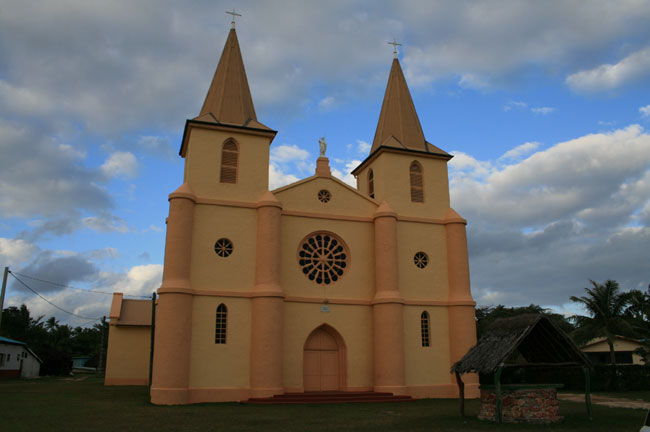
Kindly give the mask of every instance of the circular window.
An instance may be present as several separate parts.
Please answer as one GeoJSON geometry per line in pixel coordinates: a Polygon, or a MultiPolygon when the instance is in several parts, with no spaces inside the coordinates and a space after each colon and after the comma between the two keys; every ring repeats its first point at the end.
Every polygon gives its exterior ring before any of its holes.
{"type": "Polygon", "coordinates": [[[427,265],[429,260],[427,254],[423,252],[417,252],[414,256],[414,264],[419,268],[425,268],[427,265]]]}
{"type": "Polygon", "coordinates": [[[329,285],[339,280],[344,274],[349,264],[349,253],[346,245],[341,239],[330,233],[321,232],[311,234],[304,239],[301,243],[298,250],[298,261],[304,275],[310,280],[320,284],[329,285]]]}
{"type": "Polygon", "coordinates": [[[326,203],[330,201],[331,197],[331,195],[329,191],[327,190],[320,190],[318,193],[318,198],[320,202],[326,203]]]}
{"type": "Polygon", "coordinates": [[[231,255],[233,251],[233,244],[230,240],[225,238],[220,238],[215,244],[215,251],[219,257],[227,257],[231,255]]]}

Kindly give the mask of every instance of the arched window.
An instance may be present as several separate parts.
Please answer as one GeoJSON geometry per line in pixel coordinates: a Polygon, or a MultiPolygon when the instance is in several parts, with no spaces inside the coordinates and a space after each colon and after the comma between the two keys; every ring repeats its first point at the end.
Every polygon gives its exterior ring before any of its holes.
{"type": "Polygon", "coordinates": [[[368,193],[371,198],[375,198],[374,191],[374,174],[372,169],[370,169],[368,175],[368,193]]]}
{"type": "Polygon", "coordinates": [[[223,303],[218,306],[216,313],[215,339],[215,344],[226,344],[227,326],[227,307],[223,303]]]}
{"type": "Polygon", "coordinates": [[[429,316],[428,312],[424,311],[421,315],[421,338],[423,347],[430,347],[430,333],[429,320],[429,316]]]}
{"type": "Polygon", "coordinates": [[[228,140],[223,144],[221,158],[220,183],[237,183],[238,154],[238,148],[236,142],[232,140],[228,140]]]}
{"type": "Polygon", "coordinates": [[[422,167],[417,161],[413,161],[410,166],[410,176],[411,198],[411,202],[424,202],[423,185],[423,180],[422,167]]]}

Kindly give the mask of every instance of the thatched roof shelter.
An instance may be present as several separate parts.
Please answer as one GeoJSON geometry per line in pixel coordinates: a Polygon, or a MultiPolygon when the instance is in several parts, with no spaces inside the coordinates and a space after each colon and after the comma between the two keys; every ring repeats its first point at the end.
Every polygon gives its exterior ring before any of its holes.
{"type": "Polygon", "coordinates": [[[589,392],[589,371],[591,363],[570,338],[545,315],[537,314],[529,314],[497,320],[489,326],[477,344],[466,353],[464,357],[452,366],[451,372],[455,373],[459,388],[461,415],[464,415],[464,384],[461,378],[461,374],[472,372],[494,375],[497,401],[496,416],[500,424],[502,419],[501,374],[504,368],[547,367],[582,367],[585,375],[585,398],[590,419],[592,414],[589,392]]]}
{"type": "Polygon", "coordinates": [[[486,331],[476,345],[467,352],[464,357],[452,366],[451,371],[462,374],[470,372],[487,373],[494,373],[499,367],[566,366],[591,366],[590,361],[564,332],[555,325],[550,319],[543,315],[528,314],[509,318],[496,320],[486,331]]]}

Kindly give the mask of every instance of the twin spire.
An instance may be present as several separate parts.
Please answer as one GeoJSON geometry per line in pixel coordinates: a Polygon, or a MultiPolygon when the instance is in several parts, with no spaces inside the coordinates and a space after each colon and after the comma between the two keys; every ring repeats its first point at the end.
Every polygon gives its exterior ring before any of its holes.
{"type": "MultiPolygon", "coordinates": [[[[270,130],[269,128],[258,122],[249,87],[234,25],[230,30],[218,65],[199,116],[193,120],[270,130]]],[[[392,64],[377,127],[370,154],[381,148],[393,148],[411,150],[450,156],[426,141],[423,133],[422,128],[397,56],[395,55],[392,64]]],[[[396,41],[390,43],[396,48],[396,41]]]]}
{"type": "Polygon", "coordinates": [[[200,114],[194,120],[228,124],[253,128],[270,129],[257,121],[255,110],[249,87],[236,33],[233,26],[230,30],[219,62],[202,108],[200,114]]]}

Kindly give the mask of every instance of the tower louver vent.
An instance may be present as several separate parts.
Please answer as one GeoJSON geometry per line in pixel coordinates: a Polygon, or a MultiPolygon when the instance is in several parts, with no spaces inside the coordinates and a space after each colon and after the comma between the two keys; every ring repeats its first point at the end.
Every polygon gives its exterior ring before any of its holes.
{"type": "Polygon", "coordinates": [[[225,183],[237,183],[237,175],[238,153],[237,145],[233,141],[229,141],[223,144],[220,177],[220,182],[225,183]]]}

